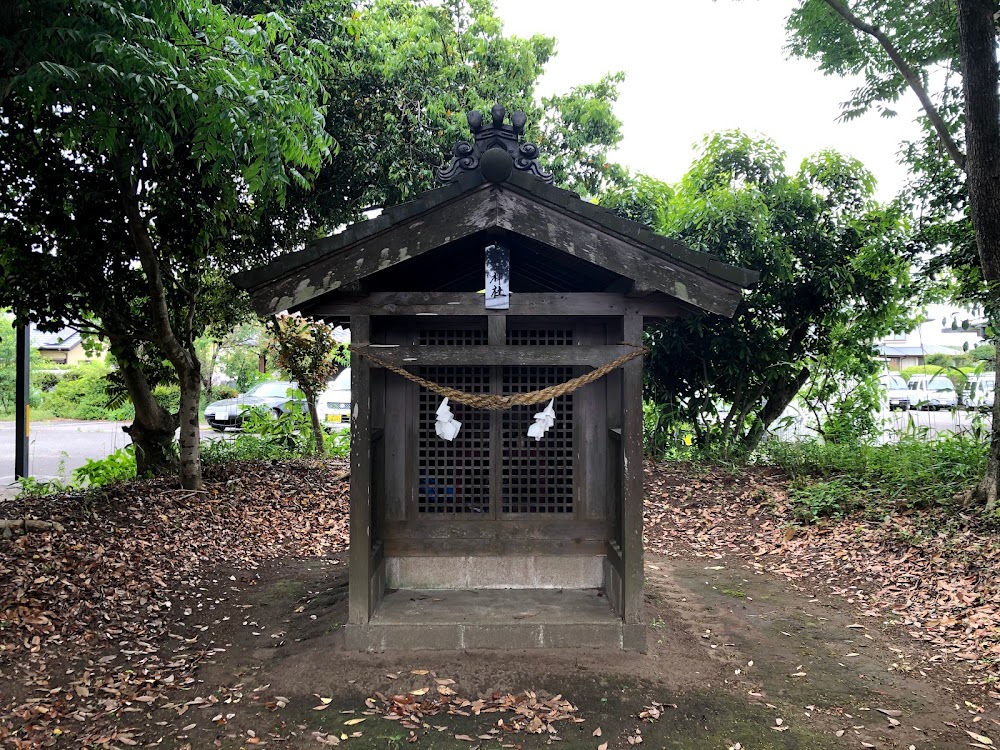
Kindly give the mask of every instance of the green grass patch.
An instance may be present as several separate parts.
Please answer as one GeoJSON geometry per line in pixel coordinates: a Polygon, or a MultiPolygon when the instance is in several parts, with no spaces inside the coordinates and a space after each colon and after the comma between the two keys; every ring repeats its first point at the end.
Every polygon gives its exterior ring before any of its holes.
{"type": "Polygon", "coordinates": [[[956,435],[930,440],[907,437],[889,445],[828,444],[817,442],[787,443],[776,442],[767,446],[764,460],[783,469],[791,478],[790,493],[798,519],[809,521],[824,517],[839,517],[856,510],[878,512],[886,510],[886,506],[916,508],[945,504],[976,485],[985,471],[989,446],[987,442],[968,435],[956,435]]]}

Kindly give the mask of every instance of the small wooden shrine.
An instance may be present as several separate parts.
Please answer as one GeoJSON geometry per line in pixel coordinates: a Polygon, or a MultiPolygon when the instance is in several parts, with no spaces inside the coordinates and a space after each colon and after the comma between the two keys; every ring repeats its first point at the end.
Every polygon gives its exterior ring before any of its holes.
{"type": "Polygon", "coordinates": [[[704,311],[729,316],[757,275],[681,245],[558,188],[538,164],[538,147],[521,141],[526,116],[518,111],[507,125],[499,104],[485,121],[480,112],[468,114],[473,141],[457,143],[451,163],[439,171],[440,187],[236,278],[263,315],[288,310],[349,325],[352,336],[349,618],[346,644],[359,649],[585,647],[645,649],[643,606],[642,334],[645,323],[704,311]]]}

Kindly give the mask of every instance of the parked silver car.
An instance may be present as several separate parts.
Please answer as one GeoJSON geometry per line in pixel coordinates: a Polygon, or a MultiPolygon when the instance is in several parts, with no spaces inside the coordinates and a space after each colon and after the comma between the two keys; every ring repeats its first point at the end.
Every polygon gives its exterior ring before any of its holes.
{"type": "Polygon", "coordinates": [[[297,391],[297,383],[289,381],[265,381],[254,386],[245,393],[234,398],[215,401],[205,407],[205,420],[212,429],[223,432],[226,428],[241,428],[243,415],[247,411],[256,407],[265,407],[271,410],[276,417],[295,409],[302,410],[304,401],[300,397],[302,393],[297,391]]]}

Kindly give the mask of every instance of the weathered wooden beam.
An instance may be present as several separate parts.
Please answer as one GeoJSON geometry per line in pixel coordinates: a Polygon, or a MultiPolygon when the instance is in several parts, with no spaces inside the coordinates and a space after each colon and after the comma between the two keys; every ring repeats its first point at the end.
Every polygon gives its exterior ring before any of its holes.
{"type": "MultiPolygon", "coordinates": [[[[256,312],[270,314],[293,307],[327,292],[343,288],[347,284],[487,228],[493,224],[492,218],[495,201],[487,190],[475,190],[437,208],[432,222],[419,215],[389,227],[384,231],[324,256],[305,266],[297,266],[290,255],[287,272],[284,277],[251,290],[251,302],[256,312]]],[[[322,252],[324,242],[335,245],[337,235],[314,243],[315,250],[322,252]]]]}
{"type": "Polygon", "coordinates": [[[554,517],[538,514],[539,518],[495,521],[478,514],[421,514],[420,517],[405,521],[387,522],[385,530],[385,541],[388,549],[390,540],[396,543],[407,539],[482,540],[510,541],[515,540],[543,540],[547,542],[563,540],[587,540],[608,541],[608,525],[603,520],[591,521],[554,517]]]}
{"type": "Polygon", "coordinates": [[[511,309],[504,311],[486,311],[484,303],[484,296],[476,293],[396,292],[382,292],[365,295],[346,295],[341,299],[328,299],[298,306],[296,310],[313,317],[346,317],[356,314],[366,314],[376,316],[421,315],[484,315],[549,316],[553,315],[574,316],[615,316],[635,314],[647,317],[668,318],[686,314],[692,309],[665,298],[629,298],[619,293],[511,293],[511,309]]]}
{"type": "MultiPolygon", "coordinates": [[[[491,346],[487,345],[453,346],[414,345],[410,346],[378,346],[370,349],[372,354],[392,364],[403,367],[436,366],[581,366],[597,367],[633,351],[635,347],[620,345],[613,345],[491,346]]],[[[372,361],[373,366],[381,366],[372,361]]]]}
{"type": "Polygon", "coordinates": [[[654,288],[689,304],[710,312],[731,316],[742,297],[742,291],[736,283],[722,283],[699,269],[693,269],[665,256],[657,256],[647,249],[610,233],[604,228],[537,202],[528,200],[513,191],[501,191],[496,194],[497,211],[494,223],[513,232],[533,239],[631,279],[641,280],[643,286],[654,288]]]}
{"type": "MultiPolygon", "coordinates": [[[[642,448],[642,359],[638,357],[622,366],[622,433],[621,448],[623,452],[622,503],[622,560],[624,568],[622,601],[626,623],[640,623],[642,616],[643,594],[643,481],[642,448]]],[[[626,340],[639,340],[642,332],[642,320],[637,316],[625,316],[623,323],[623,334],[626,340]]]]}
{"type": "Polygon", "coordinates": [[[388,557],[430,557],[536,555],[590,555],[597,556],[609,554],[609,543],[604,540],[594,540],[559,538],[541,540],[525,539],[498,539],[488,536],[475,539],[427,538],[404,538],[385,540],[385,552],[388,557]]]}
{"type": "MultiPolygon", "coordinates": [[[[371,611],[370,570],[372,549],[371,538],[371,390],[370,365],[364,357],[352,362],[351,375],[351,456],[350,511],[349,586],[349,623],[363,625],[368,623],[371,611]]],[[[370,340],[370,317],[356,314],[351,320],[352,342],[367,344],[370,340]]]]}

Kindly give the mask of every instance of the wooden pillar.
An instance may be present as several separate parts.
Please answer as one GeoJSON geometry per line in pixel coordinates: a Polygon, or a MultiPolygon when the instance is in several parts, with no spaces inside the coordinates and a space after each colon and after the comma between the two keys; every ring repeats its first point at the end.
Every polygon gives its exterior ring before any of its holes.
{"type": "MultiPolygon", "coordinates": [[[[642,358],[636,358],[623,365],[622,384],[622,435],[621,444],[623,453],[622,522],[621,539],[624,574],[622,598],[625,622],[629,624],[641,622],[642,615],[644,570],[643,565],[643,482],[642,447],[642,358]]],[[[625,315],[623,323],[623,341],[630,344],[640,345],[642,341],[642,317],[638,315],[625,315]]]]}
{"type": "MultiPolygon", "coordinates": [[[[490,416],[489,478],[490,492],[490,518],[500,519],[503,494],[503,476],[504,468],[502,430],[503,412],[491,411],[490,416]]],[[[487,317],[489,347],[499,348],[506,346],[506,336],[507,320],[506,316],[493,313],[487,317]]],[[[503,389],[502,380],[502,367],[492,366],[490,370],[490,393],[501,394],[503,389]]]]}
{"type": "MultiPolygon", "coordinates": [[[[366,357],[352,356],[351,367],[351,453],[350,510],[349,589],[349,623],[354,624],[367,624],[370,617],[371,491],[371,387],[370,364],[366,357]]],[[[366,315],[351,315],[350,326],[352,344],[370,344],[370,317],[366,315]]]]}

